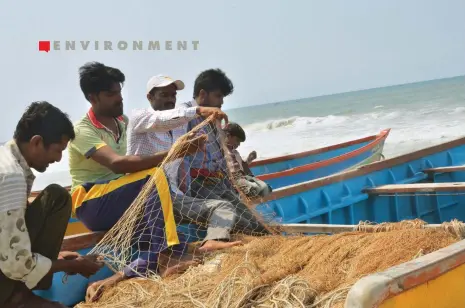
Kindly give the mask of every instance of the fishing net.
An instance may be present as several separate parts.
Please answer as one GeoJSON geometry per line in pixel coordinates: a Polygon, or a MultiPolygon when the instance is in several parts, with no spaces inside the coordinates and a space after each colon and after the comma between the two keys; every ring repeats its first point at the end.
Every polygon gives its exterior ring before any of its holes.
{"type": "Polygon", "coordinates": [[[203,264],[189,268],[186,272],[161,279],[155,276],[145,278],[126,280],[113,287],[106,290],[96,303],[81,303],[76,308],[137,307],[213,307],[217,308],[236,307],[344,307],[344,301],[351,286],[362,277],[414,259],[452,244],[464,238],[464,224],[456,221],[447,222],[436,228],[425,228],[426,223],[420,220],[378,225],[360,223],[357,227],[358,231],[340,233],[335,235],[318,235],[310,236],[294,235],[285,237],[273,235],[262,237],[242,236],[245,245],[234,247],[226,252],[218,251],[208,256],[203,264]]]}
{"type": "Polygon", "coordinates": [[[89,254],[98,254],[104,257],[107,265],[116,272],[124,272],[130,276],[147,277],[159,274],[168,268],[191,258],[192,254],[188,249],[186,243],[207,238],[198,251],[209,248],[209,242],[225,243],[233,235],[244,234],[258,236],[267,235],[276,233],[270,223],[273,219],[273,215],[266,217],[258,213],[248,205],[260,197],[259,192],[255,186],[245,185],[244,174],[227,145],[225,132],[221,128],[214,115],[204,120],[195,119],[189,132],[179,137],[160,166],[154,170],[150,178],[132,204],[113,228],[107,232],[103,238],[89,254]],[[194,153],[188,147],[199,143],[199,138],[205,140],[205,147],[194,153]],[[184,232],[176,232],[176,226],[182,225],[184,232]],[[213,170],[210,174],[205,174],[208,169],[213,170]]]}
{"type": "Polygon", "coordinates": [[[257,213],[251,205],[261,197],[256,187],[244,182],[244,173],[238,169],[226,144],[225,135],[213,116],[203,121],[199,120],[188,133],[178,139],[161,165],[157,168],[136,199],[118,222],[89,253],[103,256],[107,266],[116,272],[123,272],[131,278],[104,289],[100,298],[95,303],[83,302],[76,307],[204,307],[213,308],[238,307],[341,307],[351,285],[362,276],[379,271],[449,245],[461,238],[462,233],[461,224],[451,223],[438,229],[426,228],[424,222],[417,220],[393,224],[372,225],[367,223],[360,223],[355,231],[331,235],[305,236],[301,235],[283,236],[271,208],[257,213]],[[199,141],[194,136],[207,137],[206,150],[187,155],[188,146],[199,141]],[[217,244],[235,244],[219,251],[206,249],[219,233],[217,244]],[[202,170],[209,168],[208,161],[222,172],[206,177],[202,170]],[[191,265],[167,275],[170,269],[183,264],[191,265]],[[173,231],[173,226],[184,226],[183,232],[173,231]],[[188,263],[200,258],[202,262],[188,263]],[[221,240],[229,237],[229,242],[221,240]]]}

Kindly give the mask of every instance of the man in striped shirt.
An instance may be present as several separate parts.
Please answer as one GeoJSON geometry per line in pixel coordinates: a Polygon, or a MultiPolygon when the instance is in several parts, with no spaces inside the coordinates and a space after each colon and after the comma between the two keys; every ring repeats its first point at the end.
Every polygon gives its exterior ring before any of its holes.
{"type": "Polygon", "coordinates": [[[13,140],[0,147],[0,307],[8,308],[19,307],[66,307],[58,303],[51,302],[34,295],[32,289],[46,290],[51,286],[53,273],[62,271],[70,273],[79,273],[86,277],[95,274],[103,265],[93,256],[81,257],[76,253],[60,251],[65,232],[71,212],[71,197],[64,187],[53,184],[47,187],[29,204],[28,199],[35,177],[31,168],[43,173],[50,164],[60,160],[69,140],[75,136],[72,124],[66,115],[57,108],[46,102],[36,102],[31,104],[17,125],[13,140]]]}

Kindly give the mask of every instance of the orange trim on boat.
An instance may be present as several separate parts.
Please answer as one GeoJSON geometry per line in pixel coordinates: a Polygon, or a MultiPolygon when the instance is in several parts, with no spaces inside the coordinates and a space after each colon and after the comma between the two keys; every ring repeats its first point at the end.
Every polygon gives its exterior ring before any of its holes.
{"type": "Polygon", "coordinates": [[[295,168],[289,169],[283,171],[255,176],[259,179],[264,181],[277,178],[294,175],[297,174],[320,168],[349,159],[358,155],[376,146],[385,140],[388,136],[390,132],[390,129],[387,129],[380,132],[376,137],[374,141],[354,151],[349,152],[333,158],[301,166],[295,168]]]}
{"type": "Polygon", "coordinates": [[[353,140],[346,142],[325,147],[298,153],[281,156],[264,159],[255,161],[250,164],[249,163],[249,167],[254,167],[263,165],[267,164],[276,163],[288,160],[296,159],[312,155],[314,155],[341,148],[362,143],[373,140],[373,141],[377,139],[382,132],[379,134],[366,137],[359,139],[353,140]]]}

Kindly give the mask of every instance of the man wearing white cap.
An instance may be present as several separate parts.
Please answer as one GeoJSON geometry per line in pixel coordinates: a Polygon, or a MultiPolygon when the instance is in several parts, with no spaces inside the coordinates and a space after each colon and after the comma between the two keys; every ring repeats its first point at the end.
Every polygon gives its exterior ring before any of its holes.
{"type": "Polygon", "coordinates": [[[129,122],[128,151],[131,155],[151,155],[157,152],[169,150],[176,139],[186,132],[183,126],[193,119],[199,116],[207,117],[213,114],[217,115],[218,119],[225,119],[227,122],[227,115],[218,108],[204,107],[195,107],[184,109],[175,109],[177,90],[184,90],[185,84],[180,80],[175,80],[169,77],[162,75],[157,75],[149,79],[146,90],[146,95],[152,107],[152,108],[135,109],[129,122]]]}
{"type": "MultiPolygon", "coordinates": [[[[203,107],[199,106],[180,109],[174,109],[176,102],[177,91],[184,89],[185,85],[181,80],[176,80],[163,75],[153,76],[148,82],[146,92],[151,107],[135,110],[129,120],[128,135],[128,155],[134,155],[147,156],[155,153],[169,150],[176,140],[186,132],[187,123],[197,117],[208,117],[215,114],[218,119],[227,121],[227,115],[217,107],[203,107]]],[[[171,193],[177,222],[208,224],[207,233],[202,246],[199,250],[206,251],[231,247],[241,244],[241,241],[230,242],[230,233],[238,218],[235,212],[235,208],[231,202],[223,200],[209,199],[199,199],[184,195],[178,187],[178,171],[181,160],[165,164],[165,172],[170,181],[171,193]]]]}

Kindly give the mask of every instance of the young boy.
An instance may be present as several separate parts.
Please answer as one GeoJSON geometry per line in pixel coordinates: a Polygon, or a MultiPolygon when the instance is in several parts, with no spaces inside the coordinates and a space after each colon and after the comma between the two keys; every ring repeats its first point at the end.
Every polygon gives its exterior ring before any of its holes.
{"type": "Polygon", "coordinates": [[[264,197],[272,192],[272,188],[265,182],[255,178],[248,166],[256,157],[256,152],[254,151],[249,154],[246,162],[243,161],[237,149],[239,147],[240,143],[246,141],[246,136],[244,131],[241,126],[236,123],[230,122],[223,130],[226,135],[226,143],[230,153],[228,164],[230,164],[230,170],[232,170],[232,175],[242,192],[249,198],[264,197]]]}

